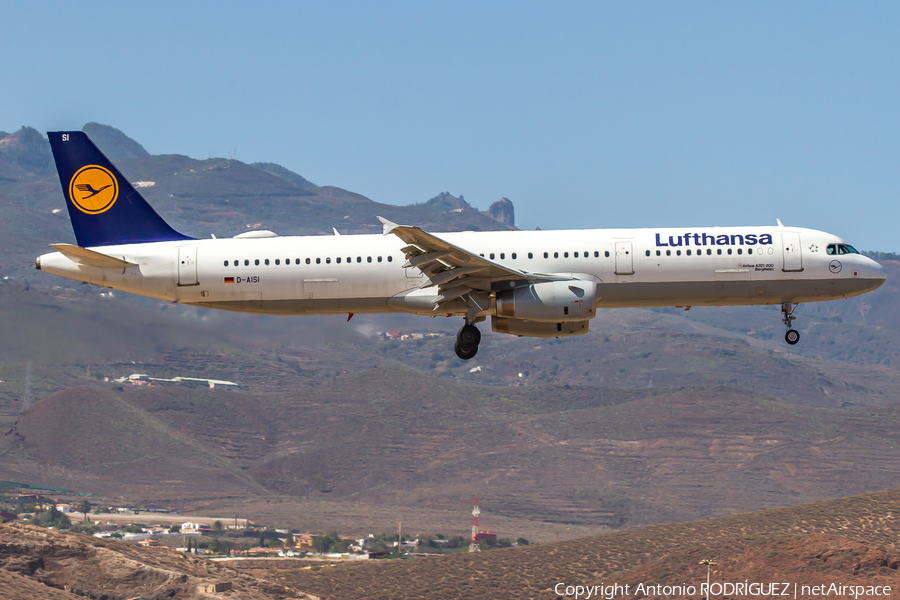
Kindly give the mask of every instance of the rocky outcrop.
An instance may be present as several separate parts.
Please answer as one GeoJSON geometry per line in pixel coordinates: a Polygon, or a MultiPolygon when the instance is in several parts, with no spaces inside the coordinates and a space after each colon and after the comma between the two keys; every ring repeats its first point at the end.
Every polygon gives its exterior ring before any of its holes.
{"type": "Polygon", "coordinates": [[[511,227],[515,226],[514,204],[507,198],[503,197],[499,201],[492,203],[486,212],[492,218],[511,227]]]}

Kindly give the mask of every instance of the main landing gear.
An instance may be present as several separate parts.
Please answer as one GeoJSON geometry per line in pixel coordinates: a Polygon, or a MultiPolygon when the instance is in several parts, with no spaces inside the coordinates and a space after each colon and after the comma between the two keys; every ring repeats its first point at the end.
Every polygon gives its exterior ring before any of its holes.
{"type": "Polygon", "coordinates": [[[782,320],[786,326],[787,330],[785,334],[785,341],[790,345],[794,345],[798,343],[800,338],[800,333],[796,330],[792,328],[792,322],[797,318],[793,316],[793,311],[797,308],[798,304],[793,304],[789,302],[784,302],[781,307],[783,318],[782,320]]]}
{"type": "Polygon", "coordinates": [[[472,358],[476,355],[481,338],[480,332],[474,324],[466,323],[457,334],[457,339],[454,348],[457,356],[463,360],[468,360],[472,358]]]}

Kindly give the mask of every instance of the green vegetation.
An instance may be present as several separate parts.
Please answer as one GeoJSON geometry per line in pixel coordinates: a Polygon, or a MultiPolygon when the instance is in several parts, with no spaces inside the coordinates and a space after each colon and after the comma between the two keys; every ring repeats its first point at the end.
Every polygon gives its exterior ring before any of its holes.
{"type": "Polygon", "coordinates": [[[76,522],[71,526],[70,531],[76,533],[81,533],[92,536],[99,531],[98,527],[94,525],[86,525],[80,522],[76,522]]]}
{"type": "Polygon", "coordinates": [[[47,509],[38,506],[34,511],[34,514],[27,522],[31,524],[43,527],[53,527],[59,529],[69,529],[71,526],[71,521],[66,515],[58,510],[54,505],[47,509]]]}
{"type": "Polygon", "coordinates": [[[317,553],[340,553],[347,552],[350,542],[342,539],[335,531],[326,535],[313,537],[312,544],[317,553]]]}

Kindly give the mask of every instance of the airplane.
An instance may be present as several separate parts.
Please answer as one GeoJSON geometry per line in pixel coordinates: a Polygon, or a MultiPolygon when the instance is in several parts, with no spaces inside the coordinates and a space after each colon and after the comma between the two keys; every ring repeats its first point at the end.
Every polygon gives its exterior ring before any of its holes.
{"type": "Polygon", "coordinates": [[[886,281],[884,269],[838,236],[817,230],[784,226],[716,227],[431,233],[379,217],[384,235],[279,236],[270,231],[249,231],[227,239],[194,239],[172,229],[82,131],[47,133],[78,245],[55,243],[52,252],[36,258],[36,269],[94,285],[173,302],[239,312],[286,315],[316,315],[394,313],[464,317],[453,349],[463,361],[476,356],[482,334],[476,325],[490,317],[492,331],[525,337],[556,338],[584,335],[598,309],[618,307],[662,307],[780,305],[787,344],[797,344],[801,335],[792,327],[797,304],[853,297],[876,289],[886,281]]]}

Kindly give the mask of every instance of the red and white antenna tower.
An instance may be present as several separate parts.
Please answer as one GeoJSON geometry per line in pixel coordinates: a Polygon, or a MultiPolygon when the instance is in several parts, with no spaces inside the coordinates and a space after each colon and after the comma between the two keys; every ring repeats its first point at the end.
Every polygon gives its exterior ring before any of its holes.
{"type": "Polygon", "coordinates": [[[480,547],[477,541],[477,535],[480,531],[479,516],[481,512],[479,506],[480,501],[476,493],[473,501],[473,505],[472,516],[473,514],[471,540],[469,552],[475,552],[480,551],[480,547]]]}

